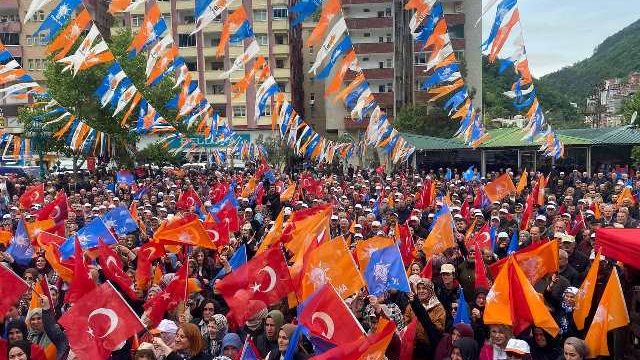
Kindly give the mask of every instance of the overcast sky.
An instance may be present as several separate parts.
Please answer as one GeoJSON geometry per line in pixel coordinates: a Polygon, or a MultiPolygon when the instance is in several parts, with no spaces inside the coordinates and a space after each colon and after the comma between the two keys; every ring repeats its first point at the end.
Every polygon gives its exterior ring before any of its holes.
{"type": "MultiPolygon", "coordinates": [[[[529,59],[529,65],[535,77],[539,77],[586,58],[592,54],[594,48],[605,39],[640,18],[640,1],[636,0],[519,0],[520,17],[524,27],[525,42],[529,59]]],[[[484,30],[491,26],[495,12],[493,8],[485,15],[483,25],[484,30]]],[[[481,0],[486,4],[489,0],[481,0]]]]}

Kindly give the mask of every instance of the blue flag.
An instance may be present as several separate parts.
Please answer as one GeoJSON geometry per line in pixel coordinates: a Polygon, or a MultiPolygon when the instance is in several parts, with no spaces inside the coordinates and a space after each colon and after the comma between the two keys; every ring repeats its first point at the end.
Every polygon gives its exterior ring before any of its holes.
{"type": "Polygon", "coordinates": [[[455,73],[460,71],[458,63],[451,63],[453,64],[446,65],[435,69],[432,75],[431,75],[425,80],[421,86],[421,90],[427,90],[451,77],[451,75],[455,73]]]}
{"type": "Polygon", "coordinates": [[[452,172],[451,168],[447,168],[446,171],[444,178],[447,182],[448,181],[452,179],[452,172]]]}
{"type": "Polygon", "coordinates": [[[473,180],[475,176],[474,171],[474,167],[472,164],[463,174],[463,179],[465,182],[469,182],[473,180]]]}
{"type": "Polygon", "coordinates": [[[311,16],[320,6],[323,2],[320,0],[300,0],[293,5],[290,9],[291,12],[299,15],[293,18],[291,22],[291,26],[293,27],[299,24],[304,21],[307,17],[311,16]]]}
{"type": "Polygon", "coordinates": [[[75,11],[75,10],[82,2],[82,0],[61,0],[58,4],[51,12],[33,35],[35,37],[39,36],[40,32],[47,31],[48,29],[49,33],[45,39],[45,43],[48,44],[51,40],[59,31],[61,29],[67,25],[75,11]]]}
{"type": "Polygon", "coordinates": [[[445,110],[449,110],[450,112],[457,111],[457,110],[464,102],[468,97],[468,93],[466,87],[464,87],[455,94],[446,102],[444,106],[445,110]]]}
{"type": "MultiPolygon", "coordinates": [[[[228,261],[231,268],[234,270],[247,263],[247,258],[246,245],[242,244],[236,251],[228,261]]],[[[226,274],[225,268],[222,268],[215,277],[214,280],[220,278],[226,274]]]]}
{"type": "Polygon", "coordinates": [[[304,330],[304,328],[302,325],[298,325],[295,329],[289,340],[289,343],[286,350],[285,349],[284,359],[282,360],[292,360],[294,355],[296,352],[300,338],[304,330]]]}
{"type": "Polygon", "coordinates": [[[522,99],[518,100],[518,98],[513,99],[513,104],[516,109],[516,110],[520,111],[531,106],[534,101],[536,97],[536,90],[534,89],[529,96],[529,97],[523,100],[522,99]]]}
{"type": "Polygon", "coordinates": [[[232,43],[236,43],[241,41],[254,35],[254,33],[250,23],[248,20],[245,20],[237,30],[236,32],[230,35],[230,37],[229,41],[232,43]]]}
{"type": "Polygon", "coordinates": [[[112,229],[120,236],[128,234],[137,230],[138,226],[135,221],[132,217],[128,209],[123,207],[119,206],[105,213],[102,219],[104,223],[107,228],[112,229]]]}
{"type": "Polygon", "coordinates": [[[444,16],[442,4],[439,0],[432,8],[429,14],[423,22],[422,28],[415,36],[416,42],[426,43],[428,39],[432,34],[434,30],[436,25],[444,16]]]}
{"type": "Polygon", "coordinates": [[[515,230],[514,231],[510,240],[510,241],[507,252],[509,254],[511,254],[517,251],[519,246],[518,243],[518,232],[519,231],[515,230]]]}
{"type": "Polygon", "coordinates": [[[461,286],[459,289],[459,295],[457,312],[453,322],[454,325],[462,323],[467,324],[471,324],[470,314],[469,307],[465,298],[463,289],[461,286]]]}
{"type": "Polygon", "coordinates": [[[492,226],[491,225],[489,232],[490,238],[490,242],[492,251],[495,251],[495,247],[497,236],[498,231],[496,227],[492,226]]]}
{"type": "Polygon", "coordinates": [[[116,174],[116,183],[121,184],[125,183],[123,184],[132,185],[134,182],[134,175],[129,171],[124,170],[122,171],[118,171],[116,174]]]}
{"type": "Polygon", "coordinates": [[[147,186],[143,186],[136,191],[133,196],[133,199],[139,201],[143,195],[144,196],[147,193],[149,192],[149,188],[147,186]]]}
{"type": "Polygon", "coordinates": [[[111,245],[118,242],[102,220],[98,216],[89,223],[79,230],[77,231],[76,236],[71,236],[59,247],[62,260],[65,260],[73,256],[76,237],[77,237],[83,250],[94,248],[98,246],[100,239],[107,245],[111,245]]]}
{"type": "Polygon", "coordinates": [[[409,292],[410,288],[407,276],[399,249],[396,244],[374,251],[371,256],[368,265],[364,273],[364,277],[368,287],[369,293],[378,296],[390,289],[394,289],[405,292],[409,292]]]}
{"type": "Polygon", "coordinates": [[[11,242],[8,247],[6,252],[11,255],[16,263],[22,266],[28,266],[31,262],[34,254],[34,250],[33,248],[25,226],[24,219],[21,219],[18,224],[15,233],[11,242]]]}
{"type": "Polygon", "coordinates": [[[241,360],[258,360],[262,359],[256,354],[256,351],[249,338],[247,338],[244,345],[240,355],[238,359],[241,360]]]}

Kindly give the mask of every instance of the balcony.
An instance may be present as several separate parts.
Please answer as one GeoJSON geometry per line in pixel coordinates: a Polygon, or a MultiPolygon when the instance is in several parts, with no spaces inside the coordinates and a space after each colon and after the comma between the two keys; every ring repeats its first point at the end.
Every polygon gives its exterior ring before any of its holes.
{"type": "MultiPolygon", "coordinates": [[[[393,79],[394,73],[394,68],[385,68],[379,69],[378,67],[373,69],[363,69],[364,76],[368,80],[384,80],[389,79],[389,80],[393,79]]],[[[355,79],[355,72],[350,71],[345,75],[345,80],[349,81],[355,79]]]]}
{"type": "Polygon", "coordinates": [[[4,0],[0,1],[0,10],[17,10],[19,9],[18,0],[4,0]]]}
{"type": "Polygon", "coordinates": [[[275,31],[285,31],[289,29],[289,22],[286,20],[273,20],[272,23],[272,30],[275,31]]]}
{"type": "Polygon", "coordinates": [[[359,122],[356,121],[349,116],[345,116],[344,121],[344,128],[347,129],[353,130],[358,129],[366,129],[369,123],[368,119],[362,120],[359,122]]]}
{"type": "Polygon", "coordinates": [[[273,75],[276,79],[281,80],[288,79],[290,76],[290,69],[288,68],[275,68],[273,69],[272,70],[273,75]]]}
{"type": "Polygon", "coordinates": [[[194,2],[189,0],[177,0],[176,2],[176,6],[177,10],[193,10],[194,8],[194,2]]]}
{"type": "Polygon", "coordinates": [[[21,23],[18,21],[10,21],[8,22],[0,22],[0,33],[20,33],[21,31],[21,23]]]}
{"type": "MultiPolygon", "coordinates": [[[[388,108],[393,107],[394,101],[394,94],[393,92],[389,92],[379,93],[374,92],[373,94],[375,99],[381,104],[388,108]]],[[[371,90],[375,90],[377,89],[373,89],[371,90]]]]}
{"type": "Polygon", "coordinates": [[[6,49],[8,49],[11,54],[14,58],[22,58],[23,55],[22,46],[18,45],[5,45],[6,49]]]}
{"type": "Polygon", "coordinates": [[[227,99],[225,94],[214,94],[213,95],[207,94],[206,99],[212,104],[226,104],[227,99]]]}
{"type": "Polygon", "coordinates": [[[354,44],[354,49],[355,47],[356,54],[360,55],[378,53],[392,53],[394,50],[394,43],[362,43],[354,44]]]}
{"type": "Polygon", "coordinates": [[[445,14],[445,18],[448,26],[461,25],[465,24],[465,14],[463,13],[460,13],[456,14],[445,14]]]}
{"type": "Polygon", "coordinates": [[[346,18],[347,27],[350,29],[363,29],[386,28],[391,28],[393,25],[393,21],[391,17],[380,17],[382,18],[374,17],[369,18],[346,18]]]}

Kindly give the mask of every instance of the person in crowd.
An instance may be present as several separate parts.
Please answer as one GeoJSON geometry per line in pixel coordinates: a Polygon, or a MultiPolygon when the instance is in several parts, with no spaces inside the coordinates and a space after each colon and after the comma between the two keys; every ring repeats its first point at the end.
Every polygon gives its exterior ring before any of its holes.
{"type": "Polygon", "coordinates": [[[589,354],[589,350],[585,344],[584,340],[574,337],[570,337],[565,340],[563,348],[563,360],[584,360],[588,358],[589,354]]]}
{"type": "Polygon", "coordinates": [[[504,325],[489,325],[489,339],[480,350],[479,360],[497,360],[508,359],[505,350],[509,340],[513,338],[513,333],[511,327],[504,325]]]}
{"type": "Polygon", "coordinates": [[[161,352],[166,358],[168,360],[211,360],[212,356],[206,353],[204,341],[199,328],[195,325],[190,323],[183,323],[178,326],[175,338],[174,345],[170,347],[159,337],[153,337],[153,345],[159,347],[161,352]]]}

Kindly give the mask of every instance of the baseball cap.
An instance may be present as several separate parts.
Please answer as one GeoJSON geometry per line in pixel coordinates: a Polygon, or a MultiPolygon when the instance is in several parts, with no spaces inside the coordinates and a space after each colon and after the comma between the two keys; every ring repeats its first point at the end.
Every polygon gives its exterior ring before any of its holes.
{"type": "Polygon", "coordinates": [[[506,352],[516,353],[521,355],[530,354],[530,348],[527,342],[523,340],[517,339],[510,339],[507,344],[505,351],[506,352]]]}
{"type": "Polygon", "coordinates": [[[498,234],[498,238],[507,238],[509,237],[507,233],[505,232],[499,232],[498,234]]]}
{"type": "Polygon", "coordinates": [[[563,242],[575,243],[575,237],[571,235],[567,234],[561,234],[560,238],[562,243],[563,242]]]}
{"type": "Polygon", "coordinates": [[[338,220],[339,219],[337,215],[335,215],[335,214],[331,216],[331,220],[338,220]]]}
{"type": "Polygon", "coordinates": [[[504,208],[502,208],[498,211],[501,213],[506,213],[508,214],[509,212],[510,211],[504,208]]]}
{"type": "Polygon", "coordinates": [[[292,209],[289,207],[285,207],[283,211],[283,214],[287,216],[292,214],[292,209]]]}
{"type": "Polygon", "coordinates": [[[547,219],[545,215],[539,215],[537,216],[536,216],[535,220],[539,220],[546,221],[547,219]]]}
{"type": "Polygon", "coordinates": [[[447,263],[442,265],[441,264],[440,273],[455,273],[455,269],[454,265],[447,263]]]}
{"type": "Polygon", "coordinates": [[[410,219],[410,221],[419,221],[419,218],[418,217],[414,215],[415,216],[411,216],[410,219]]]}

